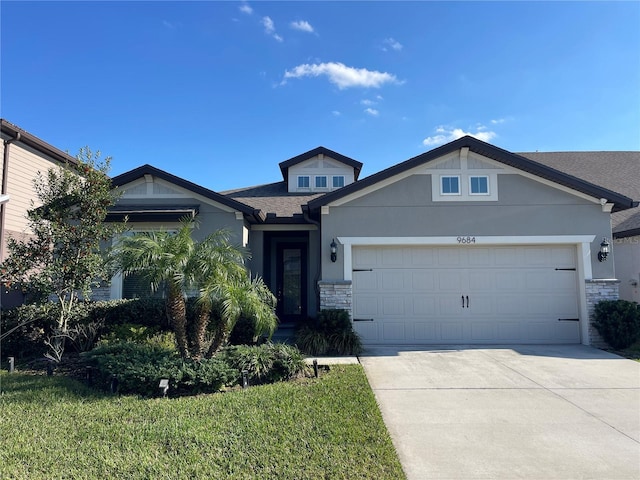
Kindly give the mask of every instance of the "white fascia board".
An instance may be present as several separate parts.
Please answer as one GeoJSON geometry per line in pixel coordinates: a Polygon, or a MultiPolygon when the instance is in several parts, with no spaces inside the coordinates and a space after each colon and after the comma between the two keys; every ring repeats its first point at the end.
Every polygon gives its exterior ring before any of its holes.
{"type": "Polygon", "coordinates": [[[583,274],[582,279],[592,279],[590,243],[595,239],[595,235],[548,235],[546,236],[452,236],[428,237],[335,237],[343,245],[344,267],[344,280],[352,280],[352,247],[357,246],[454,246],[465,247],[483,245],[487,246],[526,245],[578,245],[578,267],[583,274]],[[475,240],[471,244],[464,240],[471,239],[475,240]]]}

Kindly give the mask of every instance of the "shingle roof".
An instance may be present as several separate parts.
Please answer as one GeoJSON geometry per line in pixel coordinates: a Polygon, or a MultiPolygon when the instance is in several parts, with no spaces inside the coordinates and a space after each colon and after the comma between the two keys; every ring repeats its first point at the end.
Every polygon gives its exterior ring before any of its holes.
{"type": "Polygon", "coordinates": [[[302,216],[302,206],[311,200],[320,196],[324,195],[324,193],[313,193],[305,194],[288,192],[285,181],[274,183],[256,186],[221,192],[221,194],[260,210],[264,215],[274,214],[278,217],[294,218],[293,217],[302,216]]]}
{"type": "MultiPolygon", "coordinates": [[[[640,201],[640,151],[607,151],[605,152],[534,152],[520,153],[519,155],[616,192],[620,193],[636,201],[640,201]]],[[[616,236],[640,235],[640,208],[636,208],[616,212],[612,214],[612,223],[613,231],[616,236]]]]}
{"type": "Polygon", "coordinates": [[[19,141],[63,163],[77,164],[77,159],[40,139],[21,128],[11,123],[4,119],[0,119],[0,128],[3,133],[14,138],[19,138],[19,141]]]}

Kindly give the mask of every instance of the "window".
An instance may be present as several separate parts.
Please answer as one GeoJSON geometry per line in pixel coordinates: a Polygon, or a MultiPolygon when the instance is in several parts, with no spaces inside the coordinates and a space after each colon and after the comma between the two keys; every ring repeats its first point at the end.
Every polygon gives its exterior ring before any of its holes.
{"type": "Polygon", "coordinates": [[[332,184],[333,188],[340,188],[344,186],[344,176],[333,176],[332,179],[332,184]]]}
{"type": "Polygon", "coordinates": [[[441,191],[442,195],[460,195],[460,181],[459,176],[441,176],[441,191]]]}
{"type": "Polygon", "coordinates": [[[325,176],[316,176],[315,179],[315,187],[318,188],[326,188],[327,186],[327,177],[325,176]]]}
{"type": "Polygon", "coordinates": [[[310,186],[310,177],[308,176],[298,176],[298,188],[309,188],[310,186]]]}
{"type": "Polygon", "coordinates": [[[469,191],[470,195],[489,195],[489,191],[488,178],[487,176],[469,176],[470,185],[470,189],[469,191]]]}

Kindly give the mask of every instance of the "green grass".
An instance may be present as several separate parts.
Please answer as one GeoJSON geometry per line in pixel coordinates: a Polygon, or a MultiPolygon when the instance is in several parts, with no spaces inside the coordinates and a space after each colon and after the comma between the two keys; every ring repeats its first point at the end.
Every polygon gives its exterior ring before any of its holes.
{"type": "Polygon", "coordinates": [[[242,391],[182,398],[141,400],[135,397],[117,397],[100,394],[69,378],[0,373],[0,439],[0,479],[84,478],[225,479],[402,479],[404,475],[363,371],[359,365],[334,366],[320,378],[255,387],[242,391]]]}

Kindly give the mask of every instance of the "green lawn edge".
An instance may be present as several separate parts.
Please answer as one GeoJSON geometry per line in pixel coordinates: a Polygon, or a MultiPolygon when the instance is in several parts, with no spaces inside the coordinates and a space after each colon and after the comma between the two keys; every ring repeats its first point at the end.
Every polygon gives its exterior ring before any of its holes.
{"type": "Polygon", "coordinates": [[[253,387],[242,391],[173,399],[141,399],[130,396],[113,396],[95,392],[77,381],[61,376],[51,377],[3,372],[0,376],[0,438],[4,439],[0,453],[0,479],[82,478],[170,479],[195,478],[222,479],[399,479],[406,478],[361,365],[335,365],[320,378],[253,387]]]}

